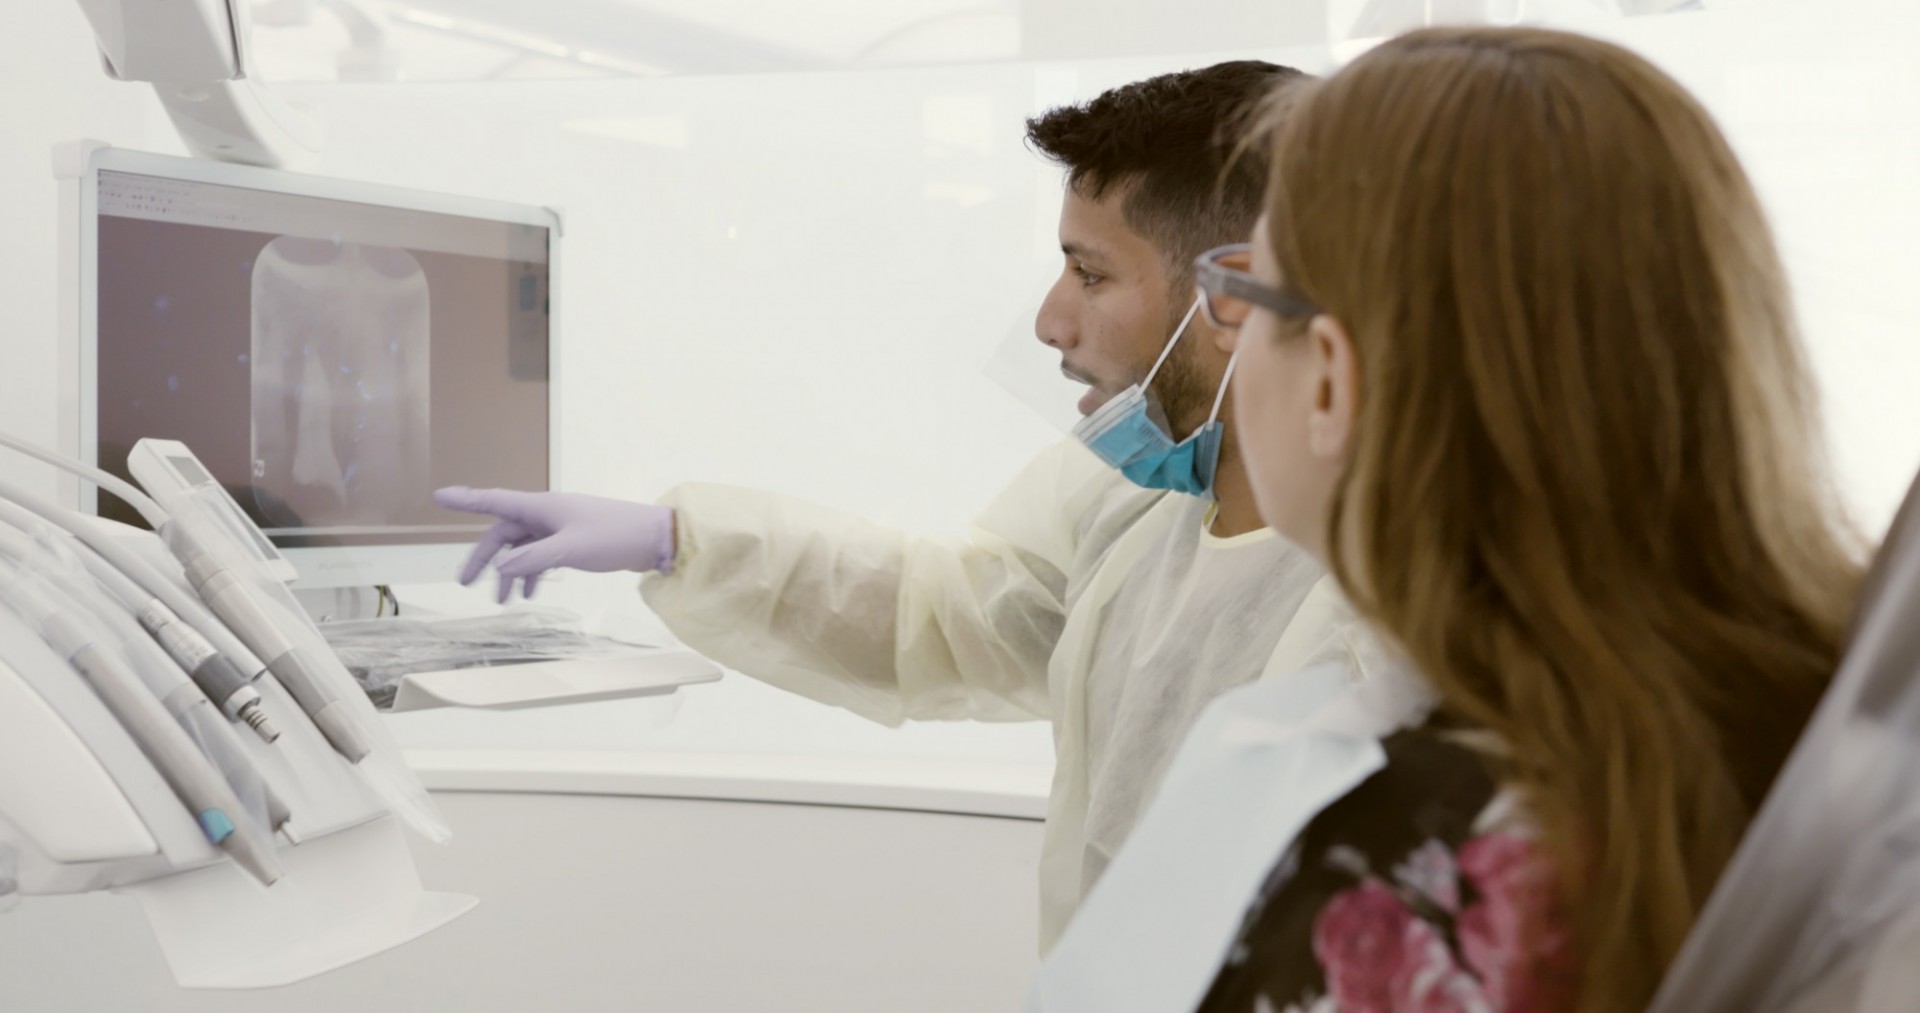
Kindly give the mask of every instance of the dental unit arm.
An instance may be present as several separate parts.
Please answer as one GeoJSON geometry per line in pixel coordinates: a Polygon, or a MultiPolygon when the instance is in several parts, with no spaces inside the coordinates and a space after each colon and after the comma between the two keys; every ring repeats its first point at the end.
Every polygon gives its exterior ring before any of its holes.
{"type": "Polygon", "coordinates": [[[278,98],[254,73],[251,56],[251,29],[248,0],[77,0],[98,38],[104,71],[116,80],[149,82],[187,146],[195,156],[265,166],[293,165],[318,151],[321,131],[316,120],[278,98]]]}
{"type": "Polygon", "coordinates": [[[400,945],[451,920],[477,903],[471,896],[423,892],[399,827],[403,822],[430,839],[445,840],[448,830],[368,702],[275,577],[249,559],[211,508],[189,498],[164,509],[112,477],[39,450],[32,455],[84,475],[160,522],[160,535],[76,513],[0,481],[0,899],[112,889],[138,899],[181,986],[210,988],[263,987],[291,983],[400,945]],[[219,656],[218,681],[191,678],[219,656]]]}

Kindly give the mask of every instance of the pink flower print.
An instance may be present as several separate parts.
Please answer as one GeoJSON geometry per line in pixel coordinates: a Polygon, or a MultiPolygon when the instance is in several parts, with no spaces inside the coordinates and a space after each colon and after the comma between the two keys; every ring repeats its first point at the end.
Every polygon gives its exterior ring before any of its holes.
{"type": "Polygon", "coordinates": [[[1394,877],[1398,883],[1429,901],[1449,915],[1457,915],[1460,907],[1460,897],[1457,866],[1453,855],[1442,842],[1430,839],[1394,869],[1394,877]]]}
{"type": "Polygon", "coordinates": [[[1478,980],[1459,965],[1443,937],[1431,924],[1415,919],[1407,924],[1402,941],[1402,961],[1392,984],[1394,1013],[1494,1013],[1495,1008],[1478,980]]]}
{"type": "Polygon", "coordinates": [[[1402,947],[1413,916],[1389,888],[1377,880],[1370,879],[1326,902],[1315,919],[1312,942],[1314,954],[1326,977],[1328,989],[1342,1013],[1393,1013],[1393,983],[1402,961],[1402,947]]]}
{"type": "Polygon", "coordinates": [[[1329,996],[1339,1013],[1493,1013],[1497,1009],[1473,975],[1459,965],[1442,935],[1430,924],[1415,917],[1386,884],[1370,878],[1361,885],[1336,896],[1324,906],[1314,925],[1313,948],[1328,983],[1329,996]]]}
{"type": "Polygon", "coordinates": [[[1495,1009],[1510,1013],[1540,1013],[1571,1008],[1577,971],[1570,930],[1561,914],[1554,870],[1528,839],[1510,834],[1492,834],[1468,841],[1459,851],[1459,868],[1480,894],[1480,899],[1461,914],[1456,925],[1462,956],[1482,983],[1495,1009]]]}

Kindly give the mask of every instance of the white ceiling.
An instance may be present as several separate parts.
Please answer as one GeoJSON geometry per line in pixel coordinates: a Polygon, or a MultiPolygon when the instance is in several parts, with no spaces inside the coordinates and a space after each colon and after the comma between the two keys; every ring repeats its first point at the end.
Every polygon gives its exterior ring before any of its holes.
{"type": "Polygon", "coordinates": [[[1338,42],[1369,26],[1418,24],[1435,16],[1481,20],[1589,17],[1798,0],[753,0],[271,0],[251,0],[255,70],[265,79],[284,81],[401,80],[427,81],[751,73],[1059,57],[1078,58],[1338,42]]]}

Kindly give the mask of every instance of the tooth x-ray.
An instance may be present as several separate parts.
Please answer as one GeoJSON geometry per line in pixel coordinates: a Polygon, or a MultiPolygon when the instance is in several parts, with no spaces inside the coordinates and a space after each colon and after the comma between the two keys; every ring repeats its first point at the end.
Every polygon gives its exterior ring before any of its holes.
{"type": "Polygon", "coordinates": [[[431,314],[428,281],[417,260],[404,249],[285,236],[270,242],[254,262],[251,293],[252,475],[256,506],[272,527],[386,525],[401,522],[404,506],[424,499],[431,470],[431,314]]]}

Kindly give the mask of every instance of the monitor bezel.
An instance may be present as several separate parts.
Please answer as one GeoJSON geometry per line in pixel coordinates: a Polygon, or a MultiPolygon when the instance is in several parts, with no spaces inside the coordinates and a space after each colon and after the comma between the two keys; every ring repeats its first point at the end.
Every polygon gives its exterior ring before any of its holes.
{"type": "MultiPolygon", "coordinates": [[[[561,332],[562,296],[562,218],[550,208],[264,168],[112,148],[89,151],[77,193],[77,392],[73,404],[78,416],[67,430],[77,435],[77,445],[66,448],[86,464],[98,466],[98,191],[101,171],[124,173],[526,225],[548,228],[548,489],[560,489],[561,332]]],[[[444,582],[452,579],[471,547],[469,542],[314,548],[276,546],[300,574],[290,587],[304,589],[444,582]]],[[[97,514],[98,490],[89,483],[79,484],[77,506],[88,515],[97,514]]]]}

